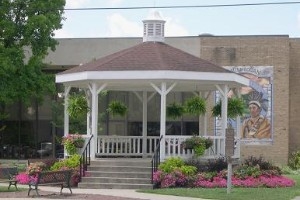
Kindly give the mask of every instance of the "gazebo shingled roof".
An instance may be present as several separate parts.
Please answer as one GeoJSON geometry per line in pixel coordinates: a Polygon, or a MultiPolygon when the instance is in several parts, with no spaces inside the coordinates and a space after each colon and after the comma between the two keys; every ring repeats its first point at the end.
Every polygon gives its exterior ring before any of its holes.
{"type": "Polygon", "coordinates": [[[225,69],[208,61],[202,59],[187,53],[171,46],[161,42],[144,42],[132,47],[112,54],[107,56],[85,64],[72,68],[59,74],[65,74],[89,71],[124,71],[147,70],[174,70],[185,71],[206,72],[229,73],[233,73],[225,69]]]}

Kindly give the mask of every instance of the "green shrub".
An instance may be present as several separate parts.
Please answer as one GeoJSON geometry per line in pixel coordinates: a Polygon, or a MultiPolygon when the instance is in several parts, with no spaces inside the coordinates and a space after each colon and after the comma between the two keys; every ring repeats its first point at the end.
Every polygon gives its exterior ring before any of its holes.
{"type": "Polygon", "coordinates": [[[291,153],[288,160],[288,165],[291,169],[295,170],[300,169],[300,151],[296,151],[296,152],[291,153]]]}
{"type": "Polygon", "coordinates": [[[257,178],[258,177],[262,174],[260,169],[258,165],[257,166],[253,166],[241,165],[241,166],[237,168],[234,172],[234,176],[241,179],[244,179],[250,176],[257,178]]]}
{"type": "Polygon", "coordinates": [[[184,165],[184,161],[181,158],[177,157],[173,157],[166,159],[164,162],[160,164],[158,168],[162,171],[166,173],[170,173],[174,171],[176,169],[180,168],[184,165]]]}
{"type": "Polygon", "coordinates": [[[196,174],[197,170],[198,169],[194,166],[184,165],[179,168],[179,169],[184,175],[188,176],[192,176],[196,174]]]}
{"type": "Polygon", "coordinates": [[[255,156],[252,156],[248,157],[248,158],[244,160],[243,164],[247,166],[260,166],[258,167],[262,170],[277,170],[281,175],[281,169],[277,166],[274,165],[268,161],[264,160],[264,159],[261,155],[259,158],[253,157],[255,156]]]}
{"type": "Polygon", "coordinates": [[[211,160],[208,161],[207,166],[208,171],[212,172],[214,171],[219,172],[225,169],[227,169],[228,164],[227,163],[226,159],[222,157],[219,158],[211,160]]]}
{"type": "Polygon", "coordinates": [[[50,169],[51,171],[60,170],[63,168],[75,169],[76,168],[80,165],[80,155],[76,154],[73,155],[66,159],[60,160],[62,161],[55,162],[51,168],[50,169]]]}
{"type": "Polygon", "coordinates": [[[197,175],[198,176],[199,176],[206,180],[211,181],[212,181],[212,179],[218,174],[215,172],[202,172],[197,175]]]}
{"type": "Polygon", "coordinates": [[[198,159],[195,159],[193,158],[186,161],[185,162],[186,165],[196,166],[198,172],[219,172],[225,169],[227,169],[227,163],[225,158],[223,157],[219,157],[221,158],[211,159],[207,162],[202,161],[198,159]]]}

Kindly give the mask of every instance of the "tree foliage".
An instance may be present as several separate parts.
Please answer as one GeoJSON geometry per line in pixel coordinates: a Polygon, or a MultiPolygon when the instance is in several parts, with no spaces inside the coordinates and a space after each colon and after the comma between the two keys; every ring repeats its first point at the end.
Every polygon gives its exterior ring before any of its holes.
{"type": "Polygon", "coordinates": [[[65,4],[65,0],[1,0],[0,3],[0,87],[0,104],[3,105],[17,101],[21,101],[27,104],[33,98],[42,99],[44,95],[54,91],[55,86],[53,76],[43,73],[44,66],[43,61],[49,49],[54,50],[57,42],[53,37],[55,30],[62,28],[63,10],[65,4]]]}

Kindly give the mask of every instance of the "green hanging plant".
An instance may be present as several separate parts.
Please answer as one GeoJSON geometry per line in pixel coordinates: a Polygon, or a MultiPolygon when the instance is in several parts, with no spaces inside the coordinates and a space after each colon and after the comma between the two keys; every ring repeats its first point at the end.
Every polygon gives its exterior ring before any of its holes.
{"type": "Polygon", "coordinates": [[[195,96],[189,99],[185,102],[185,111],[190,114],[195,115],[202,115],[206,113],[206,102],[204,98],[197,96],[195,96]]]}
{"type": "MultiPolygon", "coordinates": [[[[228,98],[228,108],[227,116],[230,118],[234,118],[238,116],[242,116],[245,112],[245,108],[246,106],[244,101],[243,98],[238,98],[232,97],[234,98],[228,98]]],[[[221,101],[218,101],[214,107],[212,109],[212,115],[215,117],[220,117],[221,115],[221,109],[222,111],[221,105],[222,105],[221,101]]]]}
{"type": "Polygon", "coordinates": [[[167,116],[173,119],[176,119],[180,117],[184,114],[184,107],[181,105],[174,102],[174,103],[171,104],[167,106],[166,110],[167,114],[167,116]]]}
{"type": "Polygon", "coordinates": [[[74,119],[78,118],[82,118],[82,117],[86,116],[86,115],[90,110],[87,100],[85,96],[81,94],[73,94],[69,96],[68,103],[67,111],[68,111],[70,117],[74,119]]]}
{"type": "Polygon", "coordinates": [[[127,106],[122,102],[118,101],[113,101],[109,103],[108,107],[107,112],[113,115],[114,116],[118,115],[121,116],[125,116],[125,113],[126,115],[128,108],[127,110],[127,106]]]}

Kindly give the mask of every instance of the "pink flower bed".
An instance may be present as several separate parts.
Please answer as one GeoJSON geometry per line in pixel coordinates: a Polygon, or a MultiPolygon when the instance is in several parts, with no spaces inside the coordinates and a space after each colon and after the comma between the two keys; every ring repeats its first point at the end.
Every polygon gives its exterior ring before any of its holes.
{"type": "MultiPolygon", "coordinates": [[[[169,174],[165,174],[160,171],[156,171],[153,176],[154,183],[159,187],[163,188],[174,187],[191,187],[214,188],[223,188],[227,187],[227,180],[224,174],[220,173],[213,177],[209,178],[206,177],[202,174],[198,174],[193,177],[188,177],[179,172],[173,172],[169,174]]],[[[242,179],[232,176],[232,185],[238,187],[267,187],[271,188],[282,187],[291,187],[295,185],[295,181],[283,176],[279,175],[262,175],[256,178],[250,176],[242,179]]]]}
{"type": "Polygon", "coordinates": [[[35,176],[31,176],[26,173],[21,173],[17,175],[16,178],[17,182],[20,184],[25,184],[25,185],[29,183],[30,182],[35,182],[37,181],[37,177],[35,176]]]}

